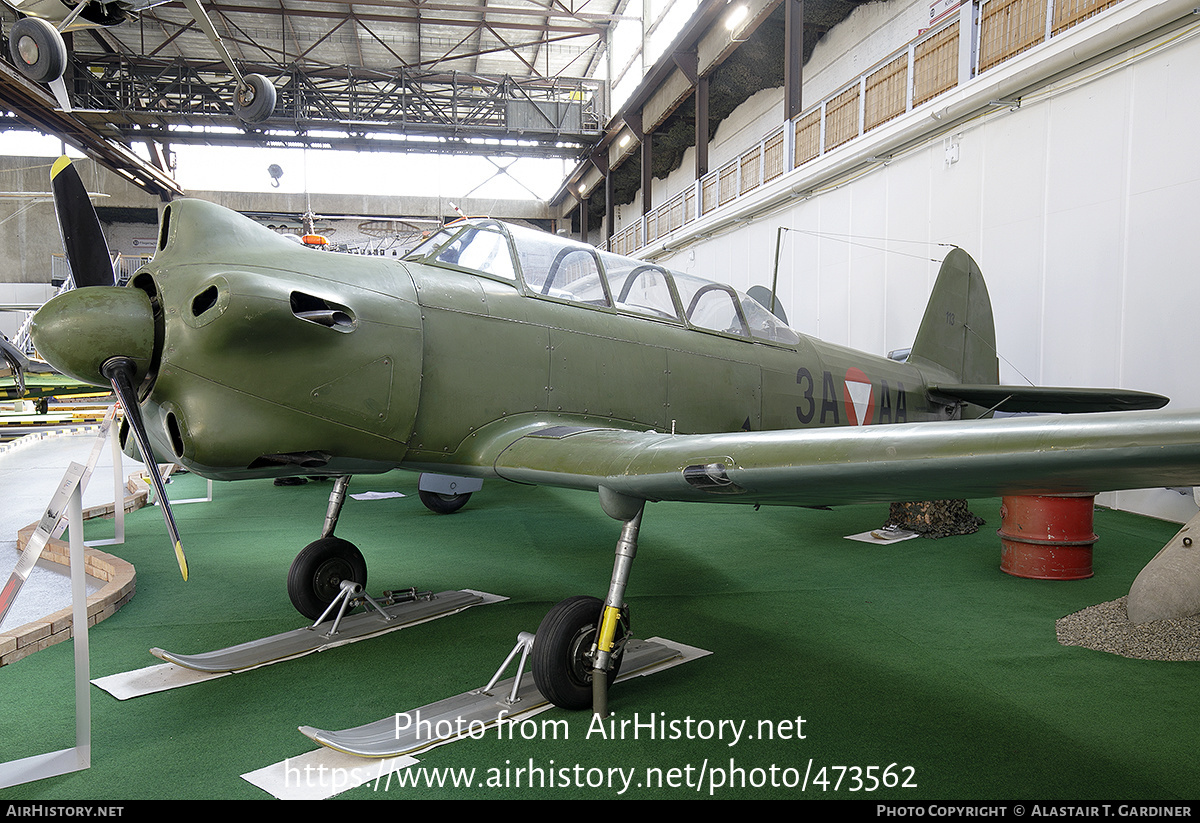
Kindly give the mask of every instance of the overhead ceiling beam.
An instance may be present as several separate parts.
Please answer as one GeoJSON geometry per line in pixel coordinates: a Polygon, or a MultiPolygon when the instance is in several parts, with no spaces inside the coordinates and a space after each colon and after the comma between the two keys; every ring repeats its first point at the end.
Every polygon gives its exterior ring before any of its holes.
{"type": "Polygon", "coordinates": [[[0,108],[11,111],[24,122],[43,133],[56,136],[80,150],[107,168],[145,191],[166,200],[184,193],[182,188],[167,174],[136,154],[127,146],[107,138],[76,117],[57,110],[55,101],[46,90],[28,81],[7,63],[0,61],[0,108]]]}
{"type": "Polygon", "coordinates": [[[805,19],[805,12],[804,0],[785,0],[785,51],[784,56],[785,118],[789,120],[796,118],[801,113],[803,106],[802,86],[803,80],[803,58],[805,19]]]}
{"type": "MultiPolygon", "coordinates": [[[[505,15],[489,8],[488,20],[494,27],[505,30],[546,31],[577,36],[601,36],[605,30],[604,25],[567,25],[555,23],[544,24],[516,22],[502,19],[505,15]]],[[[423,8],[419,11],[414,7],[411,14],[404,14],[405,9],[399,9],[400,14],[357,13],[353,15],[361,20],[398,25],[415,24],[419,20],[423,25],[462,26],[475,28],[480,24],[478,20],[462,19],[447,17],[432,17],[425,13],[423,8]]],[[[326,9],[288,8],[288,16],[331,19],[341,19],[347,17],[349,13],[326,9]]],[[[265,10],[259,7],[210,3],[206,6],[213,12],[253,15],[261,19],[265,10]]],[[[443,12],[465,12],[470,10],[462,7],[447,6],[443,12]]],[[[182,8],[182,3],[169,3],[156,9],[182,8]]]]}
{"type": "Polygon", "coordinates": [[[234,147],[296,148],[332,149],[400,153],[559,158],[571,159],[584,156],[591,146],[591,141],[575,142],[559,137],[547,136],[546,141],[523,140],[519,145],[499,132],[495,135],[453,138],[445,135],[445,128],[438,131],[414,128],[409,130],[409,136],[419,139],[381,139],[358,134],[348,134],[344,137],[332,136],[325,131],[317,137],[301,131],[291,135],[255,133],[185,132],[169,130],[160,126],[150,126],[137,131],[142,138],[175,145],[200,145],[234,147]],[[419,135],[440,139],[434,140],[420,140],[419,135]]]}
{"type": "MultiPolygon", "coordinates": [[[[609,23],[624,20],[638,20],[638,16],[622,14],[623,5],[612,13],[600,13],[569,9],[556,1],[548,6],[533,2],[529,8],[506,5],[487,5],[488,13],[515,16],[550,17],[572,19],[588,23],[609,23]]],[[[462,12],[471,10],[461,5],[449,3],[432,3],[419,0],[321,0],[321,5],[338,5],[362,7],[367,6],[379,6],[391,9],[401,8],[429,12],[462,12]]]]}

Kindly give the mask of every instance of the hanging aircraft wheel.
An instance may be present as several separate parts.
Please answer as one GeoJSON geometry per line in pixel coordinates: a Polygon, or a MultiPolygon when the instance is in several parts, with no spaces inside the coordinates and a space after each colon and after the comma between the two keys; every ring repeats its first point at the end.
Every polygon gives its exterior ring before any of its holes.
{"type": "Polygon", "coordinates": [[[446,494],[423,490],[419,490],[418,494],[421,501],[429,510],[439,514],[450,514],[456,512],[465,506],[472,493],[452,494],[446,494]]]}
{"type": "MultiPolygon", "coordinates": [[[[538,627],[531,656],[532,671],[537,689],[551,702],[560,707],[573,710],[588,708],[592,703],[592,650],[604,602],[592,596],[576,596],[559,602],[549,611],[538,627]]],[[[621,658],[618,654],[613,660],[608,673],[609,685],[614,682],[620,667],[621,658]]],[[[628,615],[624,613],[615,640],[620,641],[624,634],[624,626],[628,624],[628,615]]]]}
{"type": "Polygon", "coordinates": [[[13,63],[23,75],[34,82],[49,83],[60,78],[65,70],[67,58],[66,46],[60,34],[48,21],[38,18],[23,18],[13,25],[10,32],[9,49],[13,63]]]}
{"type": "Polygon", "coordinates": [[[272,83],[264,76],[257,74],[244,75],[243,81],[236,90],[234,101],[235,114],[244,122],[255,123],[265,120],[273,113],[276,102],[276,90],[272,83]]]}
{"type": "Polygon", "coordinates": [[[295,608],[303,615],[315,621],[340,592],[342,580],[352,580],[365,588],[367,577],[366,561],[356,546],[348,541],[332,536],[319,539],[305,547],[296,557],[289,570],[287,584],[289,596],[295,608]]]}

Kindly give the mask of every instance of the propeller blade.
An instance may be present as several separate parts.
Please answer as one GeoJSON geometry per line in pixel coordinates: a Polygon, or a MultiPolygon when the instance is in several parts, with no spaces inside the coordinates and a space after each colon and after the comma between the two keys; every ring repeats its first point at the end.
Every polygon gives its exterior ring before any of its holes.
{"type": "Polygon", "coordinates": [[[78,172],[65,154],[55,162],[51,171],[51,184],[64,250],[77,287],[115,285],[111,258],[98,218],[78,172]]]}
{"type": "Polygon", "coordinates": [[[124,357],[113,357],[102,366],[102,373],[109,379],[125,413],[126,420],[137,441],[143,461],[150,470],[149,474],[162,511],[183,579],[188,580],[188,566],[182,549],[180,536],[166,495],[165,488],[157,467],[141,415],[132,381],[135,370],[134,362],[124,357]]]}

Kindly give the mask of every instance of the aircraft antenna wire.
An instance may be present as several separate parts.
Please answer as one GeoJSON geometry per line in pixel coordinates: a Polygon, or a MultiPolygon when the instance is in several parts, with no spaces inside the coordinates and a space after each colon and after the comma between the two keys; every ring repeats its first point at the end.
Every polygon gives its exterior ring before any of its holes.
{"type": "MultiPolygon", "coordinates": [[[[787,231],[791,231],[816,237],[834,240],[874,250],[937,263],[942,261],[935,258],[928,258],[922,255],[899,251],[883,246],[876,246],[862,241],[869,241],[886,244],[897,243],[919,244],[936,247],[957,248],[954,244],[949,243],[907,239],[879,237],[859,237],[855,235],[782,227],[787,231]]],[[[1010,367],[1031,386],[1036,385],[1027,377],[988,340],[976,332],[967,324],[963,324],[965,329],[985,344],[996,356],[1010,367]]]]}
{"type": "Polygon", "coordinates": [[[880,237],[861,237],[856,235],[789,228],[788,230],[822,239],[829,239],[864,248],[937,263],[941,263],[939,259],[889,248],[886,244],[897,244],[901,243],[914,244],[936,247],[955,248],[954,244],[949,243],[920,240],[880,237]],[[881,243],[886,245],[871,245],[871,243],[881,243]]]}
{"type": "Polygon", "coordinates": [[[973,335],[986,345],[998,358],[1002,360],[1009,366],[1023,379],[1031,386],[1036,385],[1027,377],[1009,360],[994,347],[986,338],[974,331],[969,324],[964,323],[963,328],[973,335]]]}

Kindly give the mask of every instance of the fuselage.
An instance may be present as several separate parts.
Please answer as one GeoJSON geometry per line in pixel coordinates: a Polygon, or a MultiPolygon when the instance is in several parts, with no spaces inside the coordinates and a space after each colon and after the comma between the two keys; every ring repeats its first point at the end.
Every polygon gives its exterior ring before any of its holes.
{"type": "MultiPolygon", "coordinates": [[[[424,348],[420,404],[406,463],[452,471],[467,436],[502,419],[521,415],[586,424],[698,433],[840,425],[870,425],[947,418],[946,407],[931,405],[924,390],[925,376],[915,367],[797,335],[773,318],[769,340],[733,325],[719,329],[700,326],[689,319],[686,305],[671,319],[603,302],[541,293],[525,284],[413,261],[406,264],[417,290],[422,312],[424,348]]],[[[765,309],[724,286],[712,293],[733,314],[734,301],[766,315],[765,309]]],[[[681,277],[657,269],[657,276],[671,278],[676,289],[681,277]]]]}
{"type": "Polygon", "coordinates": [[[156,256],[129,283],[148,300],[155,319],[153,355],[137,374],[149,436],[161,458],[218,480],[303,474],[354,474],[405,468],[488,476],[491,467],[479,464],[474,441],[497,427],[576,424],[691,433],[899,423],[947,418],[952,410],[927,398],[928,370],[799,336],[758,304],[735,290],[549,235],[487,221],[448,227],[403,260],[323,252],[301,247],[234,213],[200,201],[176,201],[165,209],[156,256]]]}

